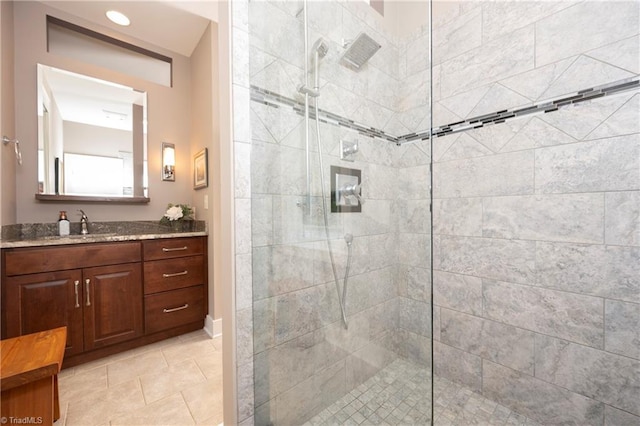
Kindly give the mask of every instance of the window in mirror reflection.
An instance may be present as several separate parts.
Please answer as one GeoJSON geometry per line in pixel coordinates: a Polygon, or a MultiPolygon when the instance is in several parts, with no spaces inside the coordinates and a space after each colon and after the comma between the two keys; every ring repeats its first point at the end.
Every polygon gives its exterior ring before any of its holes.
{"type": "Polygon", "coordinates": [[[38,85],[39,159],[38,172],[39,192],[45,194],[76,195],[120,197],[147,197],[146,156],[146,93],[118,84],[38,64],[38,85]]]}
{"type": "Polygon", "coordinates": [[[65,180],[64,193],[68,195],[93,195],[97,194],[113,196],[124,195],[130,195],[131,189],[130,182],[126,182],[125,168],[123,159],[108,157],[86,155],[66,153],[64,157],[65,180]],[[96,175],[104,178],[100,180],[94,179],[96,175]],[[128,191],[126,185],[129,184],[128,191]]]}

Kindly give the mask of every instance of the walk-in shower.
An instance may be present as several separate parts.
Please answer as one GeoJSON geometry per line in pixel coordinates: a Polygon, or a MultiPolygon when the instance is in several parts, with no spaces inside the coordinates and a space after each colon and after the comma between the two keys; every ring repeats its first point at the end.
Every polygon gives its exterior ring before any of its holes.
{"type": "Polygon", "coordinates": [[[300,11],[300,3],[263,1],[248,3],[250,105],[251,141],[251,247],[242,255],[250,259],[251,285],[248,308],[238,315],[239,321],[248,315],[253,347],[241,351],[240,380],[253,386],[242,394],[244,420],[260,425],[427,424],[628,425],[640,423],[640,345],[636,337],[640,322],[640,99],[640,3],[630,2],[385,2],[384,16],[365,2],[309,1],[300,11]],[[359,210],[327,208],[340,197],[347,197],[359,210]],[[348,176],[344,186],[333,181],[334,172],[348,176]]]}

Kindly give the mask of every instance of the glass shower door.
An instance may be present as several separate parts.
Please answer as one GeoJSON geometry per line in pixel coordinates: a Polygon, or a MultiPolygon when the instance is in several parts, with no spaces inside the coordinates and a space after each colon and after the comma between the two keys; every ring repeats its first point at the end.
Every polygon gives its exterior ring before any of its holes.
{"type": "Polygon", "coordinates": [[[251,109],[251,167],[254,397],[256,425],[383,423],[429,424],[431,417],[431,232],[429,209],[429,112],[430,78],[427,25],[402,33],[388,22],[395,6],[389,3],[386,18],[364,2],[249,2],[251,109]]]}

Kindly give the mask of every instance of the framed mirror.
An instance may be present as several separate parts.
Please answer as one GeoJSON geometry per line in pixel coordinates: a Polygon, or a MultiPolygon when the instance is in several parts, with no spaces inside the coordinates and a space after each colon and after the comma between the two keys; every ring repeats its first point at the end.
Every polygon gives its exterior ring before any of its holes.
{"type": "Polygon", "coordinates": [[[147,94],[133,88],[44,65],[38,63],[38,192],[35,197],[40,200],[73,201],[110,201],[143,203],[148,202],[147,155],[147,94]]]}

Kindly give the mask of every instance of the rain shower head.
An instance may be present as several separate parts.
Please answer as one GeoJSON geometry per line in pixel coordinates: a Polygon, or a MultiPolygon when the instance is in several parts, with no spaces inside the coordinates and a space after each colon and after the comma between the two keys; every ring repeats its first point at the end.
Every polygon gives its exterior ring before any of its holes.
{"type": "Polygon", "coordinates": [[[361,32],[349,46],[342,56],[341,61],[345,64],[357,70],[359,70],[382,46],[365,33],[361,32]]]}

